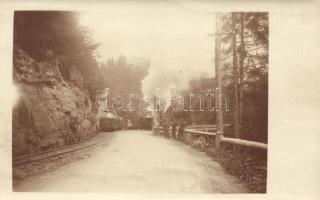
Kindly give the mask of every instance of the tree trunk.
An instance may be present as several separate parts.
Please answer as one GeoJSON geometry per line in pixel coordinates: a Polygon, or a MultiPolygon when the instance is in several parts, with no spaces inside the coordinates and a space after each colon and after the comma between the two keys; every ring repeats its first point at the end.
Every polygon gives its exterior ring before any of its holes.
{"type": "Polygon", "coordinates": [[[243,119],[244,101],[243,91],[244,73],[244,63],[245,53],[244,34],[244,13],[241,13],[240,24],[241,24],[240,39],[240,66],[239,70],[240,74],[239,95],[239,137],[241,137],[241,133],[243,132],[243,119]]]}
{"type": "Polygon", "coordinates": [[[233,62],[233,77],[234,95],[233,101],[234,113],[233,117],[234,119],[234,137],[239,138],[239,109],[238,90],[238,75],[237,56],[236,37],[236,13],[232,13],[232,25],[233,31],[232,40],[232,44],[233,62]]]}
{"type": "Polygon", "coordinates": [[[222,83],[221,64],[221,18],[220,13],[216,13],[216,30],[215,51],[215,64],[216,72],[215,76],[217,80],[217,87],[216,94],[218,106],[217,109],[217,133],[215,139],[215,141],[216,147],[219,153],[220,149],[220,141],[223,134],[223,119],[222,100],[222,83]]]}

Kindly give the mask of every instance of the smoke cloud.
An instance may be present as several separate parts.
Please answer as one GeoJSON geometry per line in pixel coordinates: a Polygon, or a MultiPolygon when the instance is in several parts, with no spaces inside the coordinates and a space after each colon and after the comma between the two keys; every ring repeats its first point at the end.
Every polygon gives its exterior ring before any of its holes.
{"type": "Polygon", "coordinates": [[[215,28],[214,25],[215,20],[213,12],[214,8],[212,3],[203,3],[199,4],[187,2],[173,1],[174,2],[132,3],[110,2],[98,12],[84,12],[80,14],[81,24],[88,27],[92,32],[93,39],[101,44],[99,51],[102,62],[111,57],[117,57],[121,54],[126,56],[129,62],[138,58],[150,59],[151,65],[148,76],[142,81],[142,90],[145,95],[153,96],[156,88],[160,88],[161,93],[167,93],[172,94],[187,87],[189,81],[193,78],[203,74],[213,75],[213,65],[214,41],[208,34],[213,33],[215,28]]]}

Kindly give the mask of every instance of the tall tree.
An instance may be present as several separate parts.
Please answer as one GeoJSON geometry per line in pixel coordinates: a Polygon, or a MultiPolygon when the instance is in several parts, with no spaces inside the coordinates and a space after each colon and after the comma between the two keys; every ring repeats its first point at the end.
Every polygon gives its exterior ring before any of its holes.
{"type": "Polygon", "coordinates": [[[239,95],[239,115],[238,113],[239,121],[239,129],[241,134],[243,131],[242,126],[243,120],[244,98],[244,92],[243,94],[244,86],[244,66],[245,52],[244,33],[244,13],[240,13],[240,65],[239,69],[240,73],[239,95]]]}
{"type": "MultiPolygon", "coordinates": [[[[225,13],[223,20],[223,36],[222,41],[224,49],[222,52],[223,56],[224,89],[225,93],[230,94],[234,103],[234,112],[233,121],[236,128],[236,109],[237,95],[235,95],[237,89],[235,83],[235,72],[238,73],[238,110],[239,115],[238,119],[239,125],[238,131],[241,138],[249,139],[266,142],[267,140],[268,92],[268,36],[269,30],[268,17],[268,13],[260,12],[238,12],[236,13],[225,13]],[[238,71],[233,70],[235,65],[238,65],[238,71]],[[236,54],[234,50],[236,47],[236,54]],[[236,31],[234,34],[234,28],[236,31]]],[[[235,127],[233,136],[237,137],[237,131],[235,127]]]]}
{"type": "Polygon", "coordinates": [[[233,27],[232,34],[232,41],[233,67],[233,91],[234,89],[233,103],[234,121],[233,119],[234,132],[234,136],[237,138],[239,138],[239,111],[238,90],[238,69],[237,56],[236,37],[237,32],[236,25],[236,14],[238,13],[232,13],[232,29],[233,27]]]}

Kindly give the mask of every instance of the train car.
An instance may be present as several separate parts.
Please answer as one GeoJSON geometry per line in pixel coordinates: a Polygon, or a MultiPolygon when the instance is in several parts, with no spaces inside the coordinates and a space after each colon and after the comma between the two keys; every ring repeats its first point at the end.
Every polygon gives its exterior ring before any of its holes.
{"type": "Polygon", "coordinates": [[[139,120],[139,124],[141,129],[152,130],[152,128],[153,118],[151,117],[141,117],[140,115],[139,120]]]}
{"type": "Polygon", "coordinates": [[[120,117],[116,116],[112,113],[108,111],[101,111],[99,114],[99,129],[102,131],[112,131],[119,130],[123,128],[123,119],[120,117]]]}

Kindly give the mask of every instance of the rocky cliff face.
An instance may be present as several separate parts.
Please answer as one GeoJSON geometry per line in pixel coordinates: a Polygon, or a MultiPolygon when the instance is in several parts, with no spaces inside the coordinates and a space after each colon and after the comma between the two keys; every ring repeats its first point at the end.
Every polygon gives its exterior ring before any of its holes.
{"type": "Polygon", "coordinates": [[[31,58],[23,50],[17,50],[14,52],[13,67],[13,80],[19,91],[19,102],[13,107],[13,156],[27,155],[60,147],[80,142],[96,134],[96,117],[92,110],[92,103],[87,92],[83,87],[83,78],[80,72],[71,67],[69,73],[70,81],[66,81],[61,74],[59,67],[59,60],[49,53],[44,61],[38,62],[31,58]]]}

